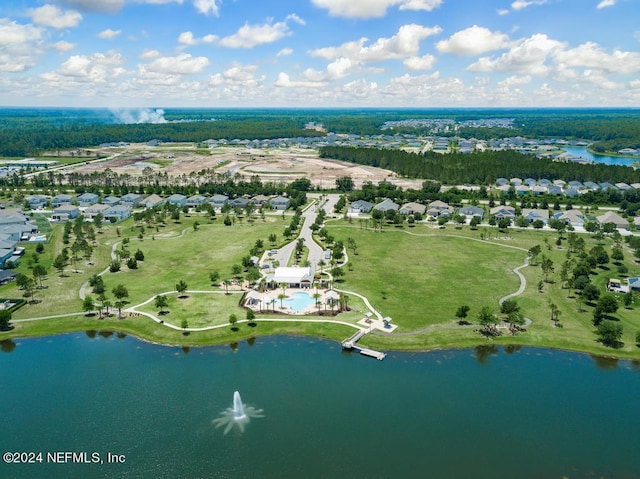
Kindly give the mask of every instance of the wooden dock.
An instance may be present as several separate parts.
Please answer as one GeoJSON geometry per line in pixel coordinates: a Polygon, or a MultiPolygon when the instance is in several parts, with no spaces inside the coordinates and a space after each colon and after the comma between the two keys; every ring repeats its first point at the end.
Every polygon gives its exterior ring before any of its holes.
{"type": "Polygon", "coordinates": [[[353,350],[353,349],[358,350],[360,354],[367,356],[372,357],[379,360],[383,360],[386,356],[386,353],[377,351],[362,347],[357,344],[357,341],[363,337],[369,331],[362,329],[360,329],[353,335],[347,339],[342,342],[342,346],[344,349],[353,350]]]}

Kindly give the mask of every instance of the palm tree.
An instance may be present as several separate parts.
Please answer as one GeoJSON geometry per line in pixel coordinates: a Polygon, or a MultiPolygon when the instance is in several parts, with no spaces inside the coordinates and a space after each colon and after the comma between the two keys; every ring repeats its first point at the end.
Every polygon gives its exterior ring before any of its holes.
{"type": "Polygon", "coordinates": [[[278,294],[278,299],[280,300],[281,306],[281,310],[283,307],[283,301],[286,297],[287,296],[283,293],[279,293],[281,294],[278,294]]]}
{"type": "Polygon", "coordinates": [[[316,291],[313,295],[314,300],[315,298],[316,306],[319,310],[320,308],[320,303],[319,299],[320,299],[322,295],[318,292],[316,291]]]}
{"type": "Polygon", "coordinates": [[[223,282],[223,283],[225,287],[225,294],[229,294],[229,289],[228,289],[231,283],[231,281],[229,279],[225,279],[223,282]]]}

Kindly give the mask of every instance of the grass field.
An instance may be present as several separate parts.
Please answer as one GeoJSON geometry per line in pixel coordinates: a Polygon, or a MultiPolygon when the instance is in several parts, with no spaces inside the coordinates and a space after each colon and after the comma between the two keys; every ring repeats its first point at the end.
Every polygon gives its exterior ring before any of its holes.
{"type": "MultiPolygon", "coordinates": [[[[640,349],[635,344],[635,335],[640,329],[637,301],[630,310],[621,305],[614,316],[624,327],[623,346],[615,350],[598,343],[592,321],[593,306],[586,305],[580,313],[574,294],[562,288],[558,271],[567,254],[566,244],[555,246],[556,234],[527,230],[511,230],[507,235],[492,228],[477,231],[448,227],[442,231],[419,223],[415,228],[387,228],[382,232],[367,230],[339,219],[326,227],[336,239],[354,238],[358,254],[350,249],[345,279],[335,287],[365,295],[382,315],[391,316],[398,327],[397,334],[365,336],[362,343],[378,349],[424,349],[468,347],[483,344],[517,344],[557,348],[624,357],[640,358],[640,349]],[[475,323],[480,307],[491,306],[497,314],[499,298],[516,291],[521,284],[512,269],[523,264],[528,248],[541,244],[543,251],[553,262],[555,269],[541,293],[536,286],[543,276],[539,265],[522,269],[527,281],[526,290],[517,299],[525,316],[532,320],[532,325],[516,336],[505,334],[492,340],[482,337],[475,326],[459,329],[455,312],[460,305],[470,305],[469,321],[475,323]],[[550,318],[549,302],[559,305],[561,328],[555,328],[550,318]]],[[[268,215],[265,221],[237,222],[232,226],[224,226],[220,219],[210,222],[202,216],[191,215],[157,228],[147,227],[142,240],[138,238],[139,230],[130,219],[119,225],[107,225],[99,235],[90,263],[84,260],[67,267],[62,278],[52,268],[53,259],[63,249],[61,224],[53,228],[50,242],[37,260],[50,271],[45,286],[36,296],[39,302],[25,306],[13,314],[15,320],[81,312],[80,288],[92,275],[107,269],[113,246],[119,247],[124,238],[129,238],[128,249],[133,253],[139,248],[146,257],[135,271],[123,266],[119,273],[103,273],[107,294],[113,301],[111,290],[120,283],[129,291],[128,306],[139,304],[160,293],[168,293],[169,304],[163,320],[178,327],[185,318],[192,328],[225,325],[232,313],[244,321],[246,311],[238,305],[240,295],[210,294],[221,289],[210,283],[209,272],[219,271],[221,280],[232,277],[231,270],[260,238],[267,244],[270,233],[281,235],[289,220],[279,215],[268,215]],[[172,292],[180,280],[187,282],[188,292],[184,299],[172,292]]],[[[5,338],[83,330],[115,330],[160,343],[190,345],[222,343],[264,334],[303,334],[340,340],[350,335],[354,330],[346,326],[307,322],[259,322],[254,329],[241,322],[236,332],[227,327],[184,335],[143,316],[101,319],[81,315],[17,324],[14,330],[1,334],[5,338]]],[[[352,310],[335,318],[352,324],[361,319],[366,309],[361,300],[352,295],[349,303],[352,310]]],[[[616,267],[612,264],[594,271],[592,280],[602,291],[609,277],[616,277],[616,267]]],[[[624,263],[628,266],[630,277],[640,275],[640,266],[627,248],[624,263]]],[[[36,245],[29,245],[18,271],[29,273],[36,245]]],[[[23,297],[14,283],[0,287],[0,297],[23,297]]],[[[152,302],[139,309],[157,316],[158,311],[152,302]]],[[[596,240],[583,234],[587,251],[596,244],[596,240]]],[[[613,240],[606,238],[603,245],[610,253],[613,240]]]]}

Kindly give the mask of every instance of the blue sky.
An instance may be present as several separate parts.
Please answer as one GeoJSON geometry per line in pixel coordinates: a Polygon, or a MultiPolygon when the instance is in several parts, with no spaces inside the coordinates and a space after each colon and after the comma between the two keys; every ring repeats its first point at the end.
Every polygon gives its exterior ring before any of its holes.
{"type": "Polygon", "coordinates": [[[640,1],[636,0],[154,0],[3,0],[0,6],[0,106],[167,107],[453,107],[640,106],[640,1]]]}

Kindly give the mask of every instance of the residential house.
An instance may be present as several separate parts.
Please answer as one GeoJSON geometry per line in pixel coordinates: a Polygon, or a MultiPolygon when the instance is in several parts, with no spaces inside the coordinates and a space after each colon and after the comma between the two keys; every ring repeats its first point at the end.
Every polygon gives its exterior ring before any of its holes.
{"type": "Polygon", "coordinates": [[[229,198],[228,196],[219,194],[216,194],[209,198],[209,203],[216,209],[220,209],[228,202],[229,198]]]}
{"type": "Polygon", "coordinates": [[[509,181],[508,179],[504,178],[499,178],[496,180],[496,184],[499,186],[501,186],[508,185],[509,181]]]}
{"type": "Polygon", "coordinates": [[[367,201],[363,200],[358,200],[351,203],[349,207],[348,213],[351,214],[369,213],[373,209],[373,204],[367,201]]]}
{"type": "Polygon", "coordinates": [[[575,198],[579,196],[580,194],[579,190],[575,188],[571,187],[564,190],[564,195],[569,198],[575,198]]]}
{"type": "Polygon", "coordinates": [[[552,185],[547,187],[547,193],[551,195],[555,195],[558,196],[562,194],[563,192],[562,187],[556,185],[552,185]]]}
{"type": "Polygon", "coordinates": [[[54,208],[53,212],[51,217],[52,221],[65,222],[69,220],[77,218],[80,214],[80,210],[78,206],[73,205],[65,205],[54,208]]]}
{"type": "Polygon", "coordinates": [[[73,196],[66,194],[60,194],[53,197],[51,202],[54,209],[62,206],[71,205],[73,200],[73,196]]]}
{"type": "Polygon", "coordinates": [[[286,210],[288,207],[289,209],[290,201],[288,198],[281,196],[276,196],[276,197],[269,200],[269,204],[273,209],[280,210],[286,210]]]}
{"type": "Polygon", "coordinates": [[[630,291],[640,291],[640,277],[632,277],[627,279],[628,286],[630,291]]]}
{"type": "Polygon", "coordinates": [[[270,196],[262,195],[255,195],[252,199],[253,203],[257,206],[259,207],[264,205],[268,203],[271,198],[270,196]]]}
{"type": "Polygon", "coordinates": [[[633,219],[633,225],[635,229],[640,229],[640,216],[638,216],[633,219]]]}
{"type": "Polygon", "coordinates": [[[572,209],[564,212],[560,211],[556,212],[553,216],[554,218],[563,221],[567,225],[575,227],[580,227],[584,226],[585,220],[584,214],[580,210],[572,209]]]}
{"type": "Polygon", "coordinates": [[[98,203],[99,199],[99,195],[92,193],[87,192],[77,197],[77,202],[79,207],[87,207],[92,205],[98,203]]]}
{"type": "Polygon", "coordinates": [[[548,187],[552,184],[550,180],[546,179],[543,178],[538,181],[538,184],[541,186],[548,187]]]}
{"type": "Polygon", "coordinates": [[[548,188],[547,186],[537,185],[531,188],[532,193],[535,195],[542,195],[547,193],[548,192],[548,188]]]}
{"type": "Polygon", "coordinates": [[[577,190],[582,189],[584,188],[584,184],[578,181],[574,181],[576,180],[572,181],[569,181],[568,186],[577,190]]]}
{"type": "Polygon", "coordinates": [[[410,202],[400,206],[399,213],[403,215],[412,215],[416,213],[421,214],[419,215],[424,215],[426,211],[426,206],[415,202],[410,202]]]}
{"type": "Polygon", "coordinates": [[[617,188],[612,184],[608,182],[601,182],[603,183],[599,183],[599,185],[600,189],[605,190],[610,190],[608,189],[614,190],[617,188]]]}
{"type": "Polygon", "coordinates": [[[522,210],[522,215],[530,224],[537,220],[541,220],[546,225],[549,219],[549,211],[545,209],[528,209],[526,208],[522,210]]]}
{"type": "Polygon", "coordinates": [[[28,195],[26,199],[29,204],[30,209],[33,210],[44,209],[47,203],[47,197],[43,195],[28,195]]]}
{"type": "Polygon", "coordinates": [[[509,181],[512,186],[517,187],[522,185],[523,181],[521,178],[520,178],[514,177],[516,178],[511,178],[510,181],[509,181]]]}
{"type": "Polygon", "coordinates": [[[101,203],[110,206],[114,206],[120,203],[120,198],[115,196],[108,196],[104,198],[103,198],[101,203]]]}
{"type": "Polygon", "coordinates": [[[104,218],[111,222],[116,223],[123,221],[131,216],[131,207],[124,205],[117,205],[109,207],[105,210],[103,214],[104,218]]]}
{"type": "Polygon", "coordinates": [[[589,181],[585,181],[583,184],[584,188],[591,191],[596,191],[600,189],[600,186],[597,184],[593,182],[589,181]]]}
{"type": "Polygon", "coordinates": [[[600,216],[596,217],[597,222],[602,226],[608,223],[612,223],[619,229],[629,229],[629,223],[626,219],[621,217],[620,215],[616,213],[611,211],[607,211],[606,213],[600,216]]]}
{"type": "Polygon", "coordinates": [[[531,178],[526,178],[523,182],[523,183],[531,188],[535,187],[537,185],[537,181],[535,179],[531,178]]]}
{"type": "Polygon", "coordinates": [[[386,199],[381,202],[376,205],[375,205],[373,209],[380,211],[385,212],[389,210],[398,211],[399,209],[401,207],[390,199],[386,199]]]}
{"type": "Polygon", "coordinates": [[[143,196],[139,194],[133,193],[128,193],[120,198],[120,204],[121,204],[130,208],[134,208],[135,207],[143,200],[143,196]]]}
{"type": "Polygon", "coordinates": [[[632,189],[632,188],[630,185],[623,182],[618,182],[620,183],[616,183],[615,186],[616,188],[622,191],[626,191],[632,189]]]}
{"type": "Polygon", "coordinates": [[[106,210],[110,208],[111,206],[104,204],[95,204],[88,207],[84,210],[83,215],[85,219],[93,221],[95,217],[100,213],[104,219],[104,214],[106,210]]]}
{"type": "Polygon", "coordinates": [[[515,190],[516,194],[521,196],[524,195],[528,194],[531,191],[529,186],[524,185],[520,185],[516,187],[515,186],[515,190]]]}
{"type": "Polygon", "coordinates": [[[190,208],[196,208],[206,203],[206,197],[205,197],[201,195],[197,194],[191,196],[186,199],[186,205],[190,208]]]}
{"type": "Polygon", "coordinates": [[[433,217],[445,217],[447,218],[452,216],[454,212],[454,208],[445,202],[438,200],[429,203],[427,211],[427,215],[433,217]]]}
{"type": "Polygon", "coordinates": [[[171,205],[175,205],[179,207],[180,208],[184,207],[187,203],[187,198],[185,195],[179,194],[173,194],[167,198],[166,202],[171,205]]]}
{"type": "Polygon", "coordinates": [[[478,217],[482,221],[484,214],[484,209],[477,206],[469,205],[464,207],[459,210],[459,214],[466,217],[470,221],[474,217],[478,217]]]}
{"type": "Polygon", "coordinates": [[[490,215],[499,221],[499,220],[504,219],[515,220],[516,215],[515,214],[515,208],[510,206],[496,206],[490,210],[490,215]]]}
{"type": "Polygon", "coordinates": [[[244,208],[251,202],[249,199],[242,197],[237,197],[239,198],[235,198],[229,202],[231,208],[236,209],[234,208],[239,208],[243,209],[244,208]]]}
{"type": "Polygon", "coordinates": [[[140,206],[143,207],[147,209],[162,205],[165,201],[165,199],[156,194],[151,194],[145,198],[140,202],[140,206]]]}

